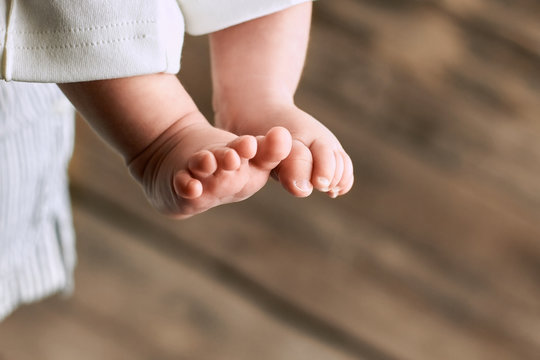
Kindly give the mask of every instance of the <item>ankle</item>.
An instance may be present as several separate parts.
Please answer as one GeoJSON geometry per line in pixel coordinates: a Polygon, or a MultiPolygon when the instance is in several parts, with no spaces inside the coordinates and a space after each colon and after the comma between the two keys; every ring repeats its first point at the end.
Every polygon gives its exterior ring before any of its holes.
{"type": "Polygon", "coordinates": [[[215,115],[215,125],[219,128],[232,132],[238,135],[244,135],[243,130],[250,127],[248,125],[255,121],[261,121],[262,118],[275,116],[279,113],[296,107],[292,98],[282,98],[267,96],[269,97],[261,97],[251,101],[247,99],[239,101],[222,100],[213,102],[215,115]]]}

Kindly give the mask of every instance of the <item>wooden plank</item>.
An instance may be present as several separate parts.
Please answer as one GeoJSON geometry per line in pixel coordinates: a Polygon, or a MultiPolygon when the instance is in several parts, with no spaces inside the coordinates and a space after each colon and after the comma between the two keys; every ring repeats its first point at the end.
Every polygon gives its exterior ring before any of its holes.
{"type": "MultiPolygon", "coordinates": [[[[540,10],[539,4],[533,0],[519,0],[510,2],[482,0],[405,0],[399,1],[377,0],[362,1],[354,0],[337,0],[327,4],[316,4],[316,14],[329,20],[352,33],[363,28],[366,24],[365,16],[373,11],[384,12],[406,21],[414,11],[435,10],[441,14],[448,17],[459,26],[470,32],[483,35],[495,40],[502,41],[523,55],[539,58],[538,41],[540,37],[540,26],[537,21],[540,10]],[[356,9],[363,9],[362,21],[358,22],[358,13],[356,9]]],[[[385,22],[380,24],[390,28],[393,24],[385,22]]],[[[370,23],[374,19],[366,21],[370,23]]],[[[426,36],[424,33],[419,36],[426,36]]]]}
{"type": "MultiPolygon", "coordinates": [[[[215,210],[191,220],[180,223],[166,221],[146,207],[140,193],[131,191],[113,166],[104,171],[98,168],[86,168],[89,173],[101,172],[100,181],[106,189],[96,190],[116,200],[136,218],[134,222],[171,230],[166,235],[161,234],[154,241],[166,251],[181,255],[183,247],[174,251],[176,241],[184,240],[248,274],[273,292],[280,294],[299,306],[337,325],[346,332],[392,354],[413,358],[434,356],[451,359],[458,355],[500,359],[517,354],[524,359],[536,352],[534,335],[538,321],[533,302],[506,290],[515,290],[511,283],[496,284],[496,276],[483,269],[490,257],[479,250],[483,262],[474,253],[465,258],[458,257],[463,251],[459,244],[441,249],[436,246],[439,239],[432,237],[437,227],[425,230],[421,217],[400,231],[413,232],[406,237],[420,235],[419,242],[408,243],[376,226],[383,220],[383,229],[407,225],[406,219],[400,220],[404,211],[391,202],[406,195],[413,198],[426,188],[426,183],[416,184],[414,178],[393,191],[386,187],[387,199],[376,199],[383,191],[375,189],[373,183],[361,181],[359,186],[367,188],[359,195],[366,197],[362,200],[341,201],[340,206],[331,206],[326,199],[314,197],[303,204],[281,199],[275,191],[263,192],[254,199],[259,206],[239,204],[215,210]],[[493,318],[492,313],[510,313],[509,317],[493,318]],[[385,212],[386,204],[396,207],[396,212],[385,212]],[[434,243],[431,248],[421,242],[426,237],[434,243]],[[425,346],[441,345],[427,353],[425,346]],[[400,193],[409,186],[412,190],[410,195],[400,193]],[[362,208],[358,204],[371,204],[362,208]],[[359,223],[359,218],[368,218],[359,223]],[[377,192],[369,197],[372,190],[377,192]]],[[[93,184],[82,185],[77,175],[74,180],[83,186],[80,191],[96,189],[96,179],[81,175],[93,184]]],[[[389,164],[379,154],[374,160],[392,169],[396,164],[389,164]]],[[[92,149],[91,154],[101,159],[109,158],[92,149]]],[[[94,160],[80,158],[85,167],[89,167],[94,160]]],[[[381,149],[368,149],[364,153],[381,153],[381,149]]],[[[430,194],[441,190],[430,185],[430,194]]],[[[430,204],[437,210],[442,205],[430,204]]],[[[499,217],[493,221],[505,222],[499,217]]]]}
{"type": "MultiPolygon", "coordinates": [[[[448,178],[446,185],[436,185],[429,196],[419,196],[426,184],[413,178],[382,206],[380,218],[389,217],[382,209],[395,208],[395,202],[408,206],[419,201],[425,203],[416,222],[407,225],[411,218],[401,216],[408,211],[399,206],[393,221],[400,221],[396,231],[403,232],[406,228],[410,238],[424,238],[425,245],[442,237],[458,252],[462,250],[451,243],[461,239],[464,247],[474,243],[476,260],[490,261],[498,274],[492,274],[494,279],[507,278],[503,286],[519,281],[521,291],[503,290],[508,293],[523,294],[520,300],[533,305],[537,287],[535,273],[538,255],[538,188],[539,162],[537,141],[538,123],[535,119],[540,110],[537,89],[531,79],[539,78],[539,64],[519,53],[512,55],[512,47],[490,42],[429,7],[412,4],[375,9],[366,2],[340,1],[319,3],[321,17],[328,20],[328,13],[338,14],[333,21],[315,25],[311,58],[317,60],[308,63],[304,85],[311,90],[305,101],[321,115],[351,148],[358,143],[357,132],[350,131],[350,127],[377,135],[399,151],[427,163],[437,177],[448,178]],[[452,194],[457,191],[466,193],[475,202],[492,208],[483,219],[461,209],[464,204],[456,204],[453,211],[440,211],[447,206],[444,195],[439,195],[439,186],[452,194]],[[445,66],[454,66],[456,74],[469,83],[457,85],[456,80],[444,77],[445,66]],[[491,51],[478,54],[467,42],[471,38],[491,51]],[[323,99],[309,100],[318,95],[335,101],[331,111],[324,110],[323,99]],[[510,223],[526,221],[530,225],[500,225],[500,218],[511,217],[510,223]],[[429,230],[419,231],[427,220],[438,217],[429,230]],[[453,225],[441,223],[442,219],[450,219],[453,225]],[[448,228],[454,230],[441,235],[441,229],[448,228]],[[424,51],[427,39],[430,47],[424,51]],[[408,193],[410,197],[400,199],[403,195],[408,193]],[[500,252],[495,257],[491,251],[500,252]],[[339,107],[349,109],[340,112],[339,107]]],[[[379,166],[365,161],[369,172],[379,166]]],[[[353,154],[364,154],[367,149],[357,147],[353,154]]],[[[529,9],[513,5],[515,13],[529,9]]],[[[388,218],[384,223],[391,228],[397,228],[388,218]]],[[[407,174],[406,166],[400,166],[402,173],[407,174]]],[[[389,192],[375,189],[370,193],[389,192]]],[[[379,174],[379,180],[390,175],[379,174]]],[[[482,13],[490,16],[490,8],[482,13]]],[[[510,24],[517,22],[510,17],[510,24]]]]}
{"type": "Polygon", "coordinates": [[[117,342],[107,334],[96,330],[76,316],[67,315],[66,307],[71,307],[70,302],[56,298],[51,298],[41,303],[22,307],[0,324],[0,359],[5,360],[15,359],[20,360],[49,359],[63,360],[68,359],[79,359],[83,360],[98,359],[144,359],[134,349],[128,348],[117,342]]]}
{"type": "MultiPolygon", "coordinates": [[[[72,177],[74,202],[88,208],[93,212],[101,214],[120,227],[134,226],[134,231],[140,235],[140,241],[174,257],[178,260],[187,263],[190,268],[195,268],[217,279],[242,294],[256,305],[280,319],[322,341],[330,343],[359,358],[378,359],[392,359],[391,356],[364,342],[351,336],[339,327],[317,316],[313,316],[289,301],[287,294],[281,295],[277,292],[265,288],[265,284],[260,285],[257,278],[253,278],[250,272],[246,273],[233,262],[229,262],[214,251],[206,251],[208,244],[203,247],[199,246],[201,239],[212,238],[216,242],[224,241],[229,250],[233,250],[235,243],[247,241],[246,235],[238,231],[245,227],[231,228],[232,224],[238,224],[249,217],[233,212],[232,217],[211,216],[217,209],[200,216],[200,221],[189,220],[181,222],[171,221],[159,215],[150,208],[136,184],[130,180],[121,163],[121,159],[105,147],[101,146],[87,153],[82,151],[87,140],[100,141],[87,135],[92,134],[87,126],[79,126],[78,131],[79,145],[72,166],[72,177]],[[109,192],[118,194],[123,200],[117,203],[116,196],[110,201],[102,196],[110,196],[109,192]],[[206,227],[204,217],[213,224],[210,232],[200,231],[206,227]],[[127,212],[125,206],[132,207],[133,212],[127,212]],[[189,230],[184,226],[190,224],[189,230]]],[[[259,238],[257,228],[247,227],[250,237],[259,238]]],[[[227,207],[219,209],[228,213],[227,207]]],[[[239,205],[230,205],[229,210],[239,205]]]]}
{"type": "Polygon", "coordinates": [[[538,16],[540,13],[540,7],[538,2],[527,0],[521,0],[509,2],[496,2],[483,0],[469,1],[440,1],[427,0],[428,3],[432,3],[451,15],[457,18],[466,26],[483,33],[489,33],[514,44],[517,50],[521,50],[540,58],[540,51],[538,47],[538,42],[540,38],[540,25],[538,22],[538,16]]]}
{"type": "Polygon", "coordinates": [[[390,141],[399,143],[415,151],[418,156],[432,161],[432,165],[460,171],[467,176],[480,176],[483,182],[492,183],[498,188],[504,188],[508,195],[530,205],[531,209],[540,209],[539,185],[535,179],[540,176],[539,151],[536,140],[540,132],[537,115],[540,111],[538,92],[540,81],[540,63],[515,52],[511,47],[491,41],[462,27],[450,18],[433,9],[418,6],[401,12],[369,6],[364,2],[340,0],[332,3],[320,4],[326,17],[346,19],[348,34],[327,21],[324,27],[315,29],[319,41],[313,43],[312,56],[324,60],[308,63],[306,80],[310,86],[356,110],[361,123],[390,141]],[[352,23],[370,36],[366,42],[354,40],[352,23]],[[343,56],[333,56],[336,50],[325,45],[331,41],[343,56]],[[328,69],[338,69],[332,76],[319,76],[328,73],[328,69]],[[331,84],[324,84],[325,79],[331,79],[331,84]]]}
{"type": "Polygon", "coordinates": [[[94,358],[118,359],[127,357],[137,359],[216,359],[353,359],[335,350],[277,321],[221,284],[180,263],[168,254],[155,252],[139,239],[140,235],[128,228],[120,228],[103,216],[92,214],[76,206],[75,216],[78,233],[80,258],[77,274],[77,289],[73,298],[64,304],[55,300],[21,310],[0,327],[0,354],[8,359],[51,359],[94,358]],[[28,330],[39,341],[28,344],[28,330]],[[79,356],[70,356],[81,349],[85,352],[79,356]]]}
{"type": "MultiPolygon", "coordinates": [[[[530,272],[535,266],[534,258],[538,257],[537,227],[539,216],[537,177],[540,173],[537,139],[537,122],[531,120],[540,112],[538,100],[530,101],[530,107],[516,106],[526,115],[516,114],[517,119],[511,119],[512,111],[499,106],[497,99],[508,99],[504,94],[498,94],[507,84],[512,88],[510,78],[516,80],[520,77],[511,70],[509,76],[499,76],[487,59],[483,59],[485,71],[480,71],[481,64],[466,56],[458,68],[460,72],[468,72],[467,68],[471,63],[476,64],[470,72],[478,72],[484,83],[497,76],[509,81],[494,82],[489,89],[501,96],[491,97],[491,101],[471,99],[471,94],[455,88],[453,83],[434,72],[429,73],[439,84],[427,84],[414,76],[405,76],[401,68],[412,70],[397,57],[390,60],[380,51],[367,48],[362,52],[350,37],[341,36],[329,27],[314,31],[319,40],[312,48],[312,55],[325,60],[308,64],[306,82],[311,92],[334,100],[341,99],[340,106],[348,108],[349,117],[345,113],[341,118],[356,120],[360,128],[377,136],[401,151],[424,162],[450,180],[454,191],[469,192],[488,205],[510,216],[529,223],[532,227],[520,234],[514,230],[501,230],[499,226],[481,225],[475,222],[486,220],[471,216],[469,221],[447,227],[451,229],[467,228],[477,232],[481,228],[494,230],[478,232],[474,240],[479,256],[493,256],[487,249],[489,244],[505,237],[504,243],[511,242],[514,259],[510,260],[504,253],[509,245],[500,247],[502,261],[498,271],[528,282],[525,288],[536,289],[536,281],[530,272]],[[325,86],[318,75],[326,68],[342,70],[333,77],[340,86],[325,86]],[[317,44],[327,44],[330,39],[344,56],[337,59],[331,54],[337,52],[317,44]],[[347,58],[349,63],[360,65],[347,67],[341,58],[347,58]],[[522,269],[521,274],[515,274],[516,267],[522,269]],[[357,92],[351,91],[355,83],[357,92]],[[376,77],[367,74],[381,75],[376,77]]],[[[368,11],[361,11],[362,2],[348,2],[351,6],[346,8],[349,17],[355,15],[379,27],[370,32],[376,34],[400,15],[407,17],[399,12],[390,13],[380,10],[374,15],[368,11]]],[[[449,240],[461,239],[469,243],[474,235],[466,236],[445,231],[449,240]]],[[[433,209],[419,214],[429,213],[441,219],[454,219],[454,217],[433,209]]],[[[523,86],[521,93],[527,93],[526,99],[538,99],[536,92],[523,86]]],[[[407,33],[408,26],[401,26],[393,33],[397,38],[401,32],[407,33]]],[[[433,229],[431,238],[442,238],[433,229]]],[[[437,27],[425,29],[424,33],[437,31],[437,27]]],[[[411,190],[411,196],[420,199],[417,193],[411,190]]],[[[419,70],[422,66],[421,58],[416,66],[419,70]]],[[[432,226],[443,228],[439,221],[432,226]]],[[[326,117],[331,116],[333,112],[326,111],[326,117]]],[[[422,200],[427,205],[434,200],[422,200]]],[[[412,200],[399,202],[409,205],[412,200]]],[[[349,134],[344,128],[343,137],[349,134]]],[[[413,39],[411,35],[403,37],[413,39]]]]}
{"type": "MultiPolygon", "coordinates": [[[[536,178],[540,175],[537,116],[539,67],[534,57],[514,51],[512,46],[467,26],[439,9],[411,2],[385,7],[350,0],[319,2],[310,58],[298,100],[336,132],[352,156],[356,166],[357,184],[351,195],[333,202],[316,194],[306,201],[289,198],[272,185],[249,201],[217,209],[182,223],[167,221],[148,208],[138,188],[128,181],[120,162],[113,162],[83,127],[79,129],[80,147],[73,166],[76,199],[120,222],[137,222],[142,233],[158,233],[152,243],[161,251],[170,253],[199,270],[215,277],[274,316],[293,319],[306,331],[358,355],[369,353],[367,358],[440,359],[472,358],[483,359],[535,359],[540,351],[540,288],[536,277],[540,268],[539,190],[536,178]],[[85,192],[100,202],[91,206],[85,192]],[[334,329],[339,335],[332,338],[325,329],[334,329]]],[[[189,39],[181,78],[206,114],[211,114],[206,68],[197,66],[207,51],[202,39],[189,39]]]]}

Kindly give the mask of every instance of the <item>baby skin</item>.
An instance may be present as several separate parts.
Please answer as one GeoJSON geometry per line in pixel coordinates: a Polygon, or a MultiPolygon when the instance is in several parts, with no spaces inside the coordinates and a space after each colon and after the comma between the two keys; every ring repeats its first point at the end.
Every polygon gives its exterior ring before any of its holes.
{"type": "Polygon", "coordinates": [[[308,2],[297,6],[214,33],[210,35],[216,127],[211,126],[197,108],[176,77],[169,74],[157,74],[110,80],[65,84],[59,86],[81,113],[104,139],[121,153],[129,167],[131,174],[139,181],[152,205],[165,214],[181,219],[198,214],[218,205],[244,200],[262,188],[272,173],[292,195],[306,197],[315,189],[326,193],[333,198],[348,192],[353,185],[353,169],[351,160],[334,135],[321,123],[295,106],[293,99],[303,66],[308,40],[312,4],[308,2]]]}
{"type": "Polygon", "coordinates": [[[293,138],[292,149],[288,157],[277,166],[274,173],[285,189],[295,196],[304,197],[309,196],[314,188],[327,194],[333,198],[345,194],[351,189],[354,180],[352,161],[332,132],[317,120],[296,106],[293,99],[300,77],[306,54],[311,17],[311,2],[306,2],[276,13],[228,28],[210,35],[210,43],[214,92],[214,107],[216,114],[216,126],[240,135],[247,134],[257,135],[264,134],[272,127],[282,126],[289,130],[293,138]]]}
{"type": "Polygon", "coordinates": [[[221,116],[216,119],[218,126],[238,134],[260,134],[275,126],[283,126],[289,130],[293,138],[292,150],[288,156],[275,168],[274,175],[287,191],[298,197],[305,197],[310,195],[314,188],[327,194],[332,198],[345,194],[351,189],[354,179],[352,161],[335,136],[323,125],[311,116],[292,104],[270,104],[262,114],[240,115],[233,117],[221,116]],[[257,121],[247,121],[250,119],[257,119],[257,121]]]}
{"type": "Polygon", "coordinates": [[[291,136],[285,128],[275,127],[262,136],[237,136],[229,132],[212,127],[198,111],[181,119],[170,127],[139,155],[132,160],[129,165],[131,173],[141,182],[151,203],[159,210],[176,218],[185,218],[205,211],[216,206],[246,199],[262,188],[268,180],[270,172],[289,154],[291,147],[291,136]]]}
{"type": "Polygon", "coordinates": [[[262,188],[268,180],[271,171],[289,155],[292,145],[291,134],[283,127],[274,127],[261,136],[240,136],[211,126],[197,108],[176,77],[169,74],[156,74],[121,79],[65,84],[59,86],[76,107],[102,137],[122,154],[132,174],[141,184],[151,204],[161,212],[174,218],[184,219],[219,205],[244,200],[262,188]]]}

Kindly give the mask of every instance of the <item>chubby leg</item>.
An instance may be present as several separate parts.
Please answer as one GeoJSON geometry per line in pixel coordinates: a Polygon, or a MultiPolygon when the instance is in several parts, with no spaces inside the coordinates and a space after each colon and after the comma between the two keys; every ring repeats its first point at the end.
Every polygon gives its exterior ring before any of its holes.
{"type": "Polygon", "coordinates": [[[301,197],[308,196],[314,188],[333,197],[347,193],[353,185],[353,168],[351,159],[331,131],[320,122],[305,112],[295,106],[293,99],[303,66],[309,34],[311,7],[311,2],[306,2],[279,12],[234,26],[210,35],[214,92],[214,104],[217,126],[237,134],[263,134],[273,126],[283,126],[291,132],[293,139],[293,146],[290,154],[278,167],[275,172],[283,186],[294,195],[301,197]]]}
{"type": "Polygon", "coordinates": [[[175,76],[166,74],[157,74],[129,78],[59,85],[61,88],[98,133],[123,155],[133,176],[141,183],[150,202],[160,211],[175,218],[185,218],[222,204],[243,200],[258,191],[267,182],[270,172],[290,153],[292,140],[289,131],[279,127],[274,127],[261,136],[238,136],[226,131],[212,127],[198,110],[175,76]]]}

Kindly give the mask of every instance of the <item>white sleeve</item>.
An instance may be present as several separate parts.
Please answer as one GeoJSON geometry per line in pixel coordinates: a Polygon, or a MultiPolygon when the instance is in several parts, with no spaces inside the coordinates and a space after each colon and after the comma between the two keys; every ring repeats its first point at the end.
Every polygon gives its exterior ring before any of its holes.
{"type": "Polygon", "coordinates": [[[193,35],[199,35],[213,32],[247,21],[276,12],[283,10],[287,8],[311,0],[230,0],[226,1],[222,0],[177,0],[180,6],[185,19],[186,31],[193,35]]]}
{"type": "Polygon", "coordinates": [[[1,78],[7,80],[42,82],[70,82],[123,77],[160,72],[176,73],[179,69],[181,48],[183,40],[184,25],[183,18],[176,0],[0,0],[0,46],[2,58],[1,78]]]}

